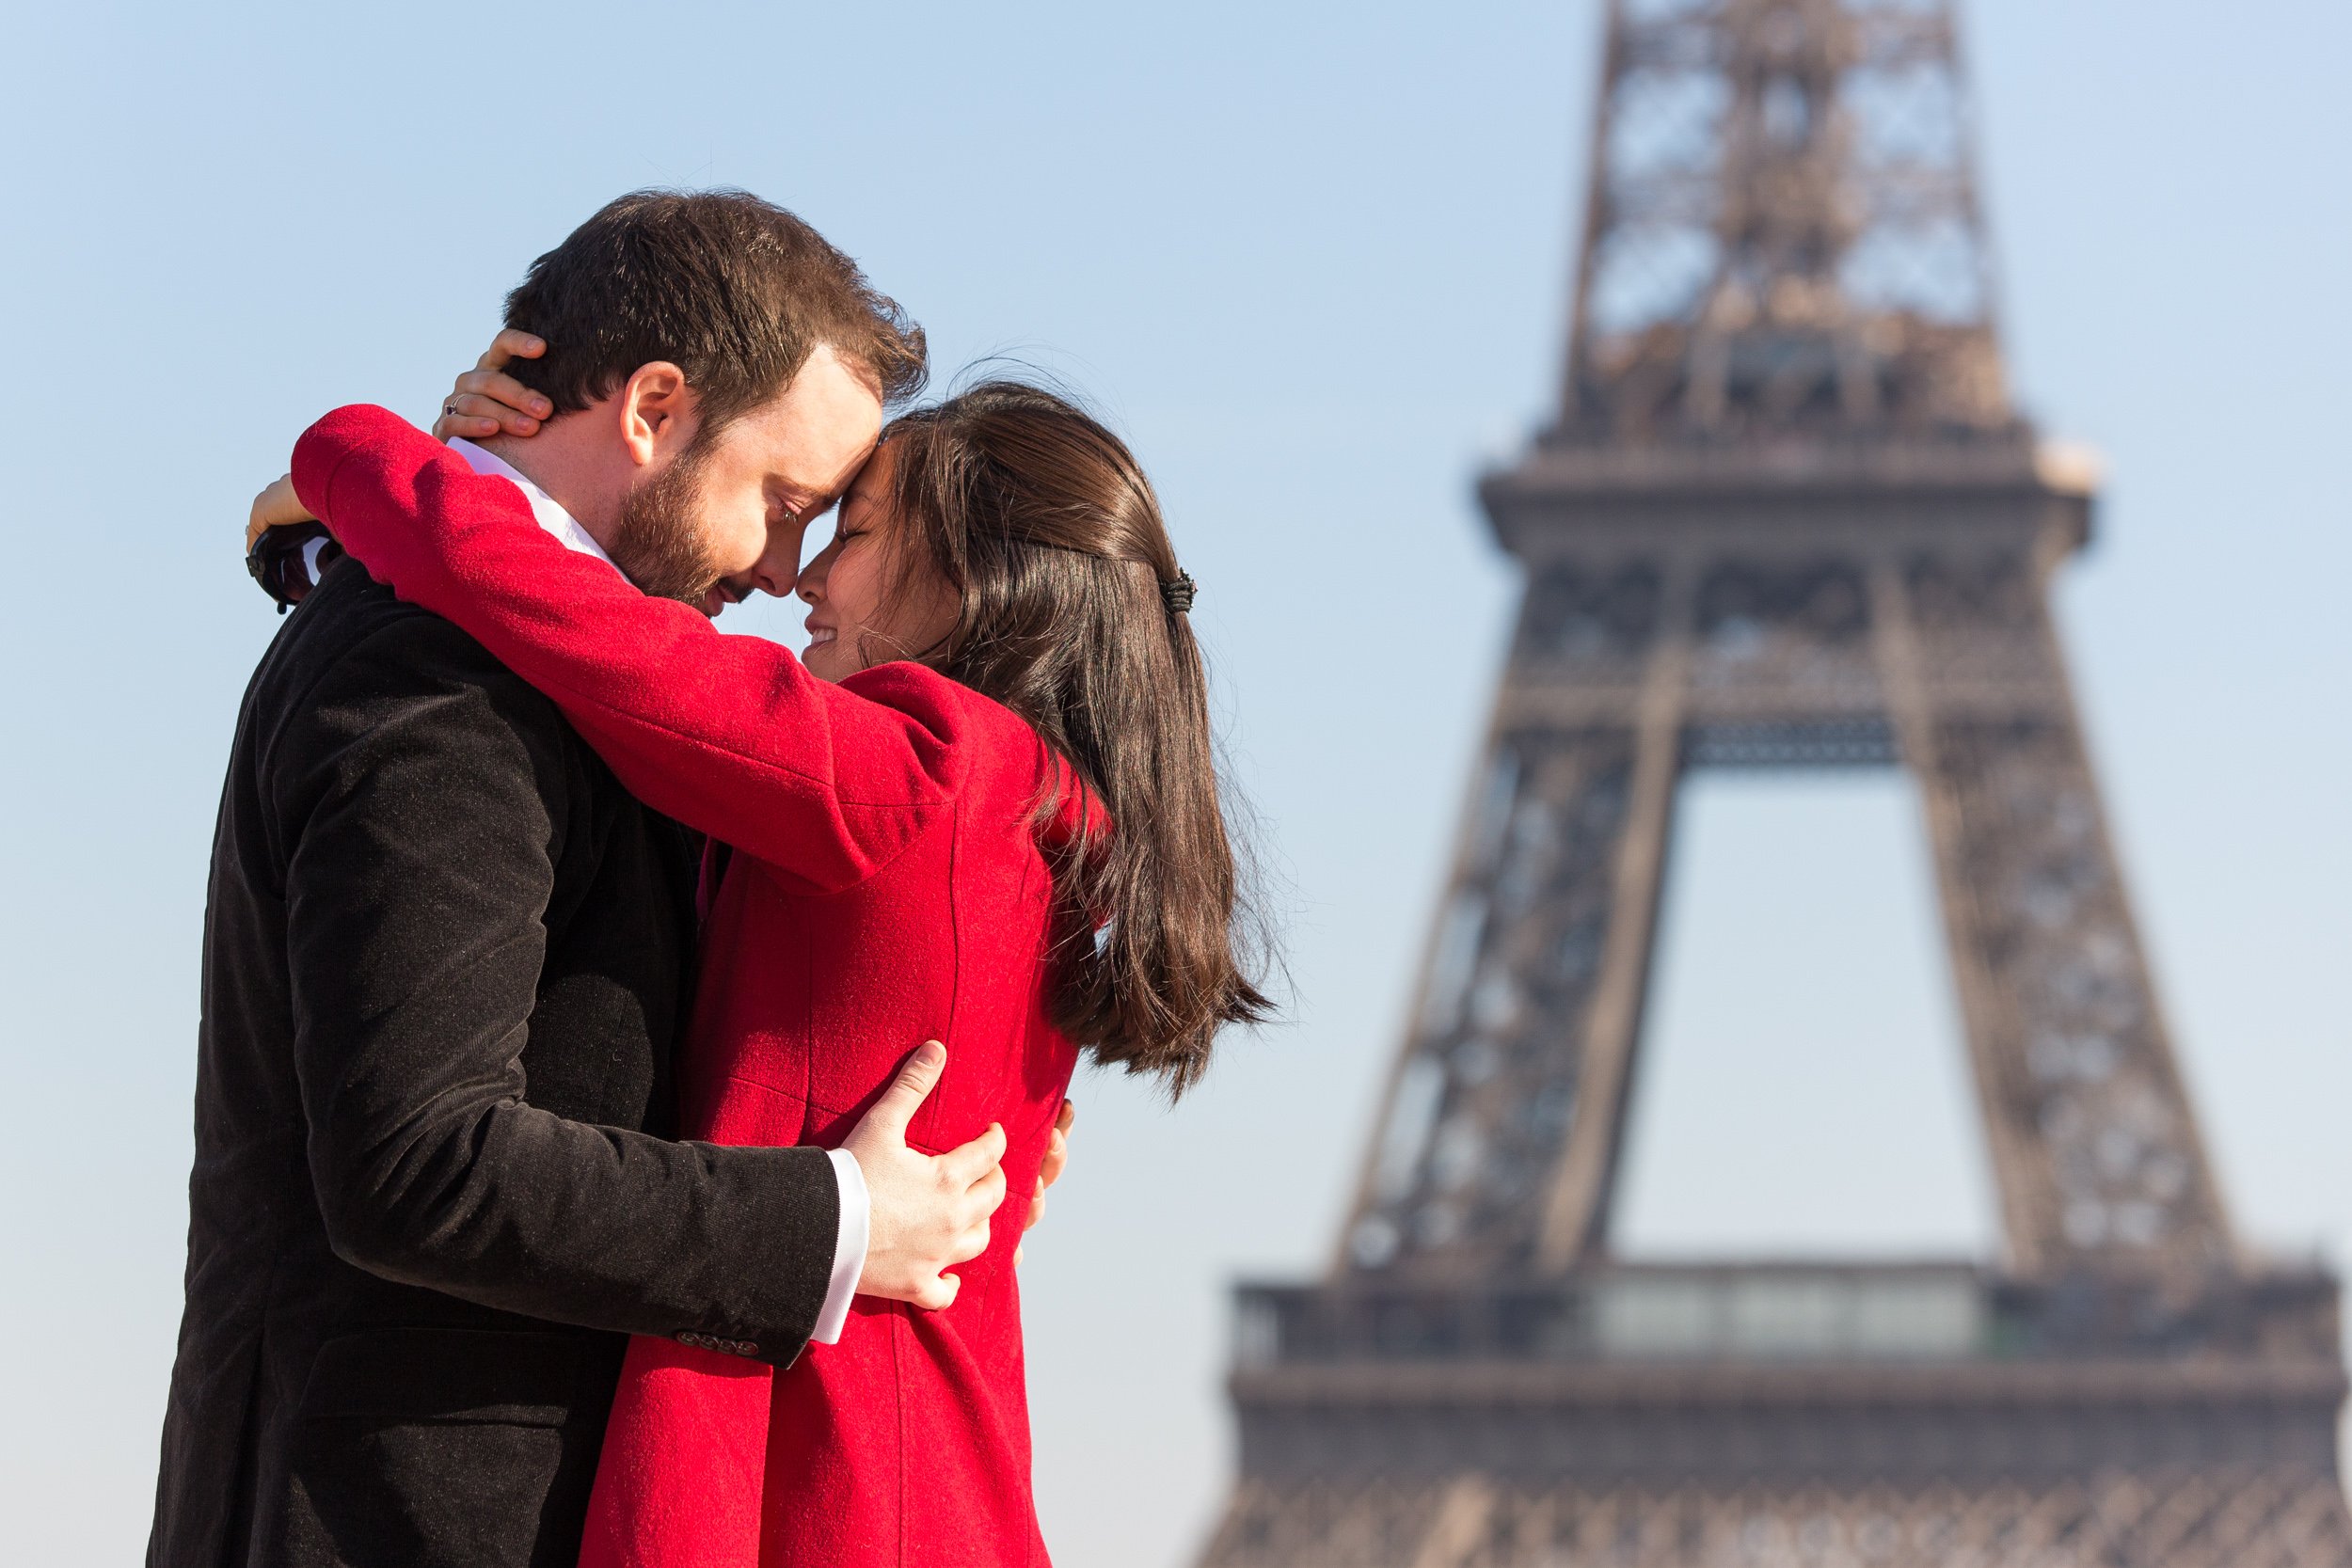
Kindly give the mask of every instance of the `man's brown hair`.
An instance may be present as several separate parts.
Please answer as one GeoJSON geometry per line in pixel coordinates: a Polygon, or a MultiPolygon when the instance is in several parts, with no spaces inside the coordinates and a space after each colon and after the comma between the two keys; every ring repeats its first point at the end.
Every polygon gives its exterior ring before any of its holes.
{"type": "Polygon", "coordinates": [[[918,391],[928,372],[925,336],[894,301],[873,289],[856,264],[796,215],[746,192],[642,190],[614,199],[537,261],[506,300],[505,325],[535,334],[548,345],[543,358],[511,362],[507,372],[548,398],[560,415],[615,393],[642,365],[662,359],[678,365],[698,400],[698,442],[783,391],[820,343],[873,377],[886,402],[918,391]]]}

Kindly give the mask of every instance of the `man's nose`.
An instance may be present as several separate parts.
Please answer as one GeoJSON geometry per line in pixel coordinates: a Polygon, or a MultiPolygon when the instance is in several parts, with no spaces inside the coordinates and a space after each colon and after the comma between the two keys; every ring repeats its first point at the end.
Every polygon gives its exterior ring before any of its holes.
{"type": "Polygon", "coordinates": [[[751,579],[760,592],[774,597],[791,597],[800,575],[800,534],[796,531],[788,541],[771,537],[770,548],[753,567],[751,579]]]}

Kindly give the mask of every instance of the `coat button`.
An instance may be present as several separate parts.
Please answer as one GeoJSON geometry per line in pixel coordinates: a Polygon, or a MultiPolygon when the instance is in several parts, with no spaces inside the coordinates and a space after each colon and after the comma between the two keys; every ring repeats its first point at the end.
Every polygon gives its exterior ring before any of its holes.
{"type": "Polygon", "coordinates": [[[752,1356],[756,1354],[758,1348],[755,1343],[746,1340],[733,1341],[730,1347],[738,1355],[752,1356]]]}

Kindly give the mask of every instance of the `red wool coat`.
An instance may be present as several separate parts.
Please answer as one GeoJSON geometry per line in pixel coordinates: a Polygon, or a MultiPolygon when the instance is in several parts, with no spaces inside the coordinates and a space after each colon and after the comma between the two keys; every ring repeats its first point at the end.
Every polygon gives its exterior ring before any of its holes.
{"type": "MultiPolygon", "coordinates": [[[[1051,878],[1030,820],[1055,763],[1033,731],[1002,706],[918,665],[885,664],[832,686],[774,643],[721,634],[691,608],[642,595],[605,564],[567,550],[536,526],[524,497],[382,409],[354,406],[333,413],[302,436],[294,463],[297,492],[368,568],[405,597],[453,620],[552,700],[641,800],[736,848],[708,910],[699,996],[678,1072],[684,1135],[732,1144],[838,1144],[913,1046],[933,1037],[950,1044],[946,1074],[909,1129],[911,1143],[939,1152],[1004,1124],[1009,1193],[1029,1192],[1075,1059],[1042,1006],[1051,878]]],[[[1021,1228],[1008,1210],[983,1256],[961,1268],[958,1301],[936,1314],[861,1295],[837,1345],[815,1345],[789,1370],[656,1338],[631,1342],[596,1481],[582,1564],[679,1568],[1045,1564],[1033,1508],[1018,1289],[1010,1257],[1021,1228]]]]}

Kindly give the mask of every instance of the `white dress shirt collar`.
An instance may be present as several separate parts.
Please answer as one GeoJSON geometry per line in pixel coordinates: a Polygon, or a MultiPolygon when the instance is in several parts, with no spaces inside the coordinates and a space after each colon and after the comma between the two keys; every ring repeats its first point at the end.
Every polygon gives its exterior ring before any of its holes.
{"type": "Polygon", "coordinates": [[[523,493],[539,526],[569,549],[593,557],[619,570],[607,552],[565,509],[535,483],[496,454],[462,437],[451,437],[446,444],[458,454],[478,473],[504,478],[517,486],[523,493]]]}

